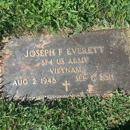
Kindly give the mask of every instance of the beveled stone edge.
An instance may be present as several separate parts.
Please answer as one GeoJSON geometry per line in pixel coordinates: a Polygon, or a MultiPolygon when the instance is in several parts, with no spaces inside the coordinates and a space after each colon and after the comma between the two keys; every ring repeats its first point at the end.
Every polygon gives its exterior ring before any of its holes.
{"type": "Polygon", "coordinates": [[[44,99],[51,100],[62,99],[71,98],[75,99],[76,98],[84,98],[85,96],[89,97],[89,96],[93,97],[97,96],[95,97],[109,98],[113,96],[114,94],[118,92],[119,93],[123,95],[127,95],[130,96],[130,91],[120,90],[122,91],[116,90],[114,91],[108,91],[103,93],[103,92],[99,94],[100,93],[85,93],[81,92],[81,93],[76,95],[72,94],[68,95],[57,95],[59,96],[51,95],[45,96],[31,97],[26,96],[22,97],[17,97],[16,99],[16,96],[12,97],[0,97],[0,99],[5,99],[9,101],[22,101],[20,102],[27,101],[39,101],[44,99]]]}

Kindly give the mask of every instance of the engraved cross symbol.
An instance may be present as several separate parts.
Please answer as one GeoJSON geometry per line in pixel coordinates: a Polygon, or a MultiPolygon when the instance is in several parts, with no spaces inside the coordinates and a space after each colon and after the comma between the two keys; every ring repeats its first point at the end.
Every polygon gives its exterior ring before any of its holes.
{"type": "Polygon", "coordinates": [[[70,84],[66,79],[65,83],[61,84],[64,86],[65,86],[66,93],[67,91],[68,93],[68,88],[70,85],[70,84]]]}

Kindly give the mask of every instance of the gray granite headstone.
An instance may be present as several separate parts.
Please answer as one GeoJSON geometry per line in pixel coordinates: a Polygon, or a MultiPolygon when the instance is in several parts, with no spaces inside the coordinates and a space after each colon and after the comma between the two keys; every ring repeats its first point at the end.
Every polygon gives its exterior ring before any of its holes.
{"type": "Polygon", "coordinates": [[[22,36],[18,39],[19,38],[11,38],[8,43],[6,43],[2,51],[2,57],[1,62],[2,66],[0,70],[3,76],[1,78],[1,90],[3,93],[4,97],[19,99],[25,98],[30,99],[41,99],[45,97],[49,98],[73,96],[81,96],[85,94],[103,94],[115,91],[115,90],[120,89],[126,91],[130,91],[130,48],[129,31],[124,29],[118,30],[111,30],[91,32],[85,34],[81,34],[68,37],[61,35],[52,35],[22,36]]]}

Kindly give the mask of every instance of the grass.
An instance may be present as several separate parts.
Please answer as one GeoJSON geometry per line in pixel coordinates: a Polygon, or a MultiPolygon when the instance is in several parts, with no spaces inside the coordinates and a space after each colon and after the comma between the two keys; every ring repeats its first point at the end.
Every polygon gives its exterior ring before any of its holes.
{"type": "MultiPolygon", "coordinates": [[[[0,0],[0,38],[11,35],[25,34],[31,32],[36,33],[59,32],[63,31],[63,32],[75,34],[84,31],[93,29],[108,28],[115,28],[130,27],[130,0],[0,0]]],[[[2,100],[0,100],[0,130],[116,130],[130,130],[130,96],[117,92],[115,92],[112,97],[108,98],[99,97],[91,96],[87,96],[83,98],[74,98],[58,99],[54,101],[47,100],[45,99],[41,101],[35,102],[28,102],[30,101],[22,102],[19,101],[17,102],[2,100]]]]}
{"type": "Polygon", "coordinates": [[[130,123],[125,129],[125,126],[126,122],[130,121],[130,96],[124,95],[120,93],[116,92],[112,95],[112,96],[108,98],[89,96],[87,96],[83,98],[79,98],[71,99],[73,98],[62,99],[58,99],[54,101],[46,100],[45,99],[41,101],[35,102],[21,102],[23,103],[17,102],[9,102],[2,100],[0,102],[0,129],[3,130],[110,130],[114,129],[123,130],[128,130],[130,127],[130,123]]]}
{"type": "Polygon", "coordinates": [[[44,30],[48,30],[52,32],[62,31],[74,33],[77,33],[81,31],[87,30],[92,27],[96,28],[101,27],[107,28],[105,27],[112,27],[116,28],[128,26],[130,25],[130,1],[128,0],[37,0],[21,0],[13,0],[15,1],[9,0],[0,0],[0,35],[6,35],[15,34],[32,31],[33,32],[40,32],[44,30]]]}

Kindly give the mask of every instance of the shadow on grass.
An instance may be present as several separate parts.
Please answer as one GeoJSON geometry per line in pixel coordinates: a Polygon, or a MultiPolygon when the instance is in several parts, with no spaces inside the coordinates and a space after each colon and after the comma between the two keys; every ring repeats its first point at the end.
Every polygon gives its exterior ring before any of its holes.
{"type": "Polygon", "coordinates": [[[127,123],[126,121],[126,124],[118,126],[118,127],[110,129],[113,130],[130,130],[130,119],[127,123]]]}

